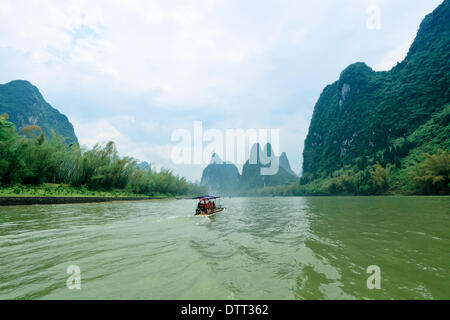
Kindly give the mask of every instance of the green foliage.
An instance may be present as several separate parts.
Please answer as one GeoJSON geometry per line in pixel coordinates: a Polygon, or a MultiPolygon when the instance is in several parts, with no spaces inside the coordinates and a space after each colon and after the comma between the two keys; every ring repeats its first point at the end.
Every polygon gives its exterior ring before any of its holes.
{"type": "Polygon", "coordinates": [[[5,197],[13,196],[30,197],[36,196],[43,197],[51,196],[52,197],[102,197],[142,197],[147,195],[133,193],[127,190],[116,189],[109,191],[88,190],[85,186],[79,187],[74,187],[64,184],[55,184],[45,183],[39,186],[23,185],[18,185],[0,188],[0,196],[5,197]]]}
{"type": "Polygon", "coordinates": [[[27,172],[25,163],[22,157],[21,148],[23,144],[23,140],[15,131],[15,126],[10,122],[6,121],[6,117],[0,117],[0,184],[6,184],[6,185],[18,183],[27,172]]]}
{"type": "Polygon", "coordinates": [[[78,144],[77,139],[75,135],[73,127],[65,115],[62,114],[46,102],[37,88],[27,81],[18,80],[0,86],[0,114],[7,113],[9,117],[9,121],[15,124],[19,130],[30,125],[36,125],[42,128],[42,132],[49,138],[52,134],[53,129],[57,135],[67,138],[67,144],[73,143],[78,144]]]}
{"type": "Polygon", "coordinates": [[[325,191],[329,193],[330,194],[350,193],[355,190],[354,182],[354,178],[347,173],[342,175],[341,175],[329,180],[330,181],[326,182],[324,187],[325,191]]]}
{"type": "MultiPolygon", "coordinates": [[[[26,128],[21,133],[17,133],[14,125],[3,116],[0,119],[0,185],[5,186],[15,186],[13,193],[21,195],[23,186],[17,184],[37,186],[50,183],[57,184],[65,184],[74,188],[81,194],[88,194],[92,191],[101,191],[114,192],[114,190],[144,195],[187,195],[205,193],[204,189],[188,182],[183,178],[176,176],[169,170],[164,169],[159,172],[150,169],[139,168],[134,159],[127,157],[119,157],[114,142],[109,142],[103,145],[98,144],[89,150],[82,150],[75,145],[68,146],[63,138],[53,132],[50,139],[46,139],[37,126],[26,128]]],[[[43,190],[48,193],[56,191],[45,186],[43,190]]]]}
{"type": "Polygon", "coordinates": [[[439,149],[435,155],[425,153],[426,160],[421,163],[418,163],[410,173],[412,182],[418,192],[424,194],[449,194],[450,182],[450,156],[448,152],[439,149]]]}
{"type": "Polygon", "coordinates": [[[299,185],[295,195],[367,195],[384,194],[388,192],[390,180],[390,168],[383,168],[381,165],[377,164],[375,166],[371,166],[362,171],[354,170],[340,170],[333,173],[330,178],[316,179],[309,183],[303,185],[299,185]]]}
{"type": "MultiPolygon", "coordinates": [[[[367,195],[385,193],[423,194],[448,194],[449,190],[445,186],[445,182],[434,185],[419,179],[421,175],[426,181],[427,177],[424,173],[424,168],[420,169],[423,163],[431,156],[436,154],[441,161],[436,163],[445,163],[445,158],[442,154],[448,154],[449,146],[450,127],[449,122],[450,116],[450,105],[446,105],[428,121],[407,137],[394,140],[387,149],[377,152],[371,157],[357,157],[353,164],[337,170],[328,176],[317,177],[310,173],[301,177],[299,188],[296,194],[301,195],[336,194],[354,194],[367,195]]],[[[435,163],[428,160],[427,164],[435,163]]],[[[432,171],[428,170],[429,174],[433,175],[432,171]]]]}
{"type": "Polygon", "coordinates": [[[384,168],[378,163],[374,165],[374,169],[372,173],[372,178],[378,190],[381,192],[387,191],[389,189],[390,177],[390,168],[384,168]]]}

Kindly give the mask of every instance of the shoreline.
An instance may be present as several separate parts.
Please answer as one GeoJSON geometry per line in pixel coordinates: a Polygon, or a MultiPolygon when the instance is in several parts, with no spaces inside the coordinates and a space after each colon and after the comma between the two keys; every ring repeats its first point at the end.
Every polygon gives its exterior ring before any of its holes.
{"type": "MultiPolygon", "coordinates": [[[[84,196],[70,196],[72,197],[64,196],[55,197],[47,196],[0,196],[0,207],[9,206],[20,206],[43,205],[71,204],[88,203],[97,203],[133,201],[164,200],[179,200],[192,199],[189,197],[185,197],[181,196],[173,197],[156,196],[150,197],[108,197],[90,196],[92,197],[84,196]]],[[[388,194],[384,195],[370,195],[366,196],[344,195],[313,195],[291,196],[273,196],[276,197],[288,198],[293,197],[366,197],[409,197],[413,196],[430,197],[434,197],[431,195],[415,195],[393,194],[388,194]]],[[[261,197],[266,198],[271,198],[271,196],[232,196],[231,198],[237,197],[252,198],[257,198],[261,197]]],[[[433,195],[439,197],[444,197],[449,195],[433,195]]],[[[227,196],[222,198],[228,198],[227,196]]]]}
{"type": "Polygon", "coordinates": [[[36,205],[68,204],[87,203],[100,203],[104,202],[125,201],[134,201],[155,200],[172,199],[167,197],[85,197],[87,196],[82,197],[78,196],[70,197],[52,197],[38,196],[36,197],[32,196],[28,197],[24,196],[13,197],[4,196],[0,196],[0,206],[36,205]]]}

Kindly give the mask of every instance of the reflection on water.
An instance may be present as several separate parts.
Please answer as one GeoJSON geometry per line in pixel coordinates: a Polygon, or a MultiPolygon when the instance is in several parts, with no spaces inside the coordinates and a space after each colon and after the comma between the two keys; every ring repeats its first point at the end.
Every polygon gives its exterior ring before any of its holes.
{"type": "Polygon", "coordinates": [[[109,203],[0,208],[0,299],[60,298],[65,299],[310,299],[397,299],[450,298],[449,278],[450,274],[450,197],[317,197],[313,198],[229,198],[221,200],[228,210],[213,217],[194,217],[195,200],[109,203]],[[81,268],[81,290],[66,289],[66,267],[73,264],[81,268]],[[366,287],[367,269],[372,264],[381,268],[381,290],[370,290],[366,287]]]}

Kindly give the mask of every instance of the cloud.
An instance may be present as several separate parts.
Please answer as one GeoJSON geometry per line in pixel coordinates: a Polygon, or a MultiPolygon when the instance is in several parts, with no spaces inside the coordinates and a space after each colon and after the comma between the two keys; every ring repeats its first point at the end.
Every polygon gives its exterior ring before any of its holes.
{"type": "Polygon", "coordinates": [[[373,66],[373,69],[377,71],[387,71],[396,66],[399,62],[403,61],[406,56],[410,46],[410,43],[404,43],[404,44],[397,47],[392,50],[388,51],[380,60],[377,64],[373,66]]]}
{"type": "Polygon", "coordinates": [[[147,142],[135,142],[137,140],[122,132],[125,131],[127,126],[135,125],[136,121],[134,117],[124,116],[120,117],[108,118],[90,122],[81,122],[76,119],[72,119],[75,131],[83,147],[90,148],[99,143],[105,143],[109,141],[114,141],[119,148],[119,153],[123,156],[125,155],[133,157],[140,161],[146,161],[153,164],[158,168],[165,167],[169,167],[171,163],[171,156],[172,144],[158,144],[147,142]],[[120,130],[121,126],[126,128],[120,130]]]}

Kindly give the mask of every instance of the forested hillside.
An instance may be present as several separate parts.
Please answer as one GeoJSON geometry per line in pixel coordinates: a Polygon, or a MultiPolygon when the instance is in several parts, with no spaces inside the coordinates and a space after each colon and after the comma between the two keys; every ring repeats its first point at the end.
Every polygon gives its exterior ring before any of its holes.
{"type": "Polygon", "coordinates": [[[62,114],[45,101],[43,97],[37,88],[27,81],[17,80],[0,86],[0,114],[7,114],[10,122],[14,123],[19,131],[28,126],[33,125],[39,126],[47,137],[51,136],[53,131],[57,135],[67,138],[66,143],[78,143],[73,127],[66,116],[62,114]]]}
{"type": "Polygon", "coordinates": [[[449,152],[450,52],[450,0],[445,0],[434,12],[425,17],[405,59],[388,72],[375,72],[365,64],[360,62],[351,65],[343,71],[338,81],[326,87],[322,93],[315,107],[303,154],[303,175],[300,181],[299,194],[334,194],[338,193],[369,194],[395,192],[435,194],[449,194],[449,152]]]}

